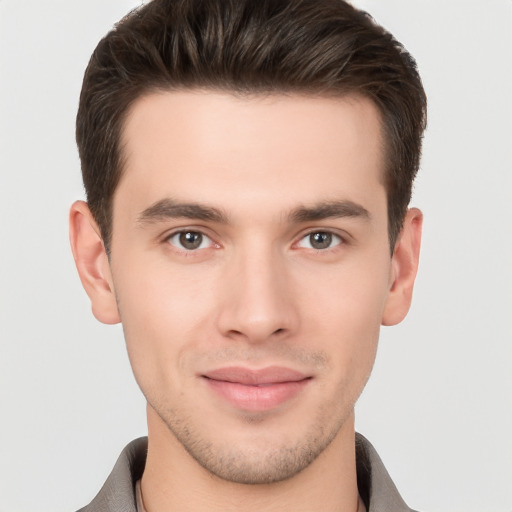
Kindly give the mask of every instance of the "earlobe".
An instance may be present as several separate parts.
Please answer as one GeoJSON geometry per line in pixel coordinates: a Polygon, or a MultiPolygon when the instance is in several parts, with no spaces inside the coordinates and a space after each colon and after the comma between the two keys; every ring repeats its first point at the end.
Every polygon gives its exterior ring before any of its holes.
{"type": "Polygon", "coordinates": [[[69,224],[69,230],[71,247],[76,266],[83,286],[91,301],[92,310],[95,317],[101,322],[108,324],[120,323],[120,318],[115,295],[109,262],[101,236],[99,228],[93,217],[87,204],[83,201],[76,201],[70,209],[69,224]]]}
{"type": "Polygon", "coordinates": [[[413,289],[419,262],[419,257],[423,216],[420,210],[413,208],[408,210],[398,239],[393,253],[390,286],[388,295],[382,319],[382,325],[394,325],[400,323],[406,316],[411,304],[413,289]]]}

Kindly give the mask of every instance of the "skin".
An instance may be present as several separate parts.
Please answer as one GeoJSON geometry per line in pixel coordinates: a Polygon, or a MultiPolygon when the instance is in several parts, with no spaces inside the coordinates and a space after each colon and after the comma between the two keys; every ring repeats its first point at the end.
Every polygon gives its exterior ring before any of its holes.
{"type": "Polygon", "coordinates": [[[130,360],[138,383],[148,402],[149,451],[142,486],[145,507],[150,511],[309,510],[356,511],[358,503],[354,446],[354,406],[372,370],[381,325],[400,323],[409,309],[418,262],[422,216],[418,210],[410,209],[391,257],[388,242],[386,191],[383,184],[383,145],[379,112],[370,100],[356,97],[328,98],[289,95],[239,97],[209,91],[183,91],[153,94],[139,99],[129,112],[123,132],[126,168],[114,196],[111,256],[107,258],[96,224],[84,202],[76,202],[71,209],[71,242],[80,278],[91,300],[94,315],[105,324],[122,321],[130,360]],[[205,374],[228,365],[254,370],[276,366],[294,370],[308,378],[299,391],[277,406],[254,408],[234,405],[213,390],[205,374]],[[186,232],[199,248],[184,247],[186,232]]]}

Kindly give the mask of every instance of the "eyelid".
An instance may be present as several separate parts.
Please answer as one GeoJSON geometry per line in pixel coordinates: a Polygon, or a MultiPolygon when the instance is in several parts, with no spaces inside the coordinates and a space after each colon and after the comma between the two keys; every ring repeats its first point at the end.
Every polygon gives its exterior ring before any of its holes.
{"type": "MultiPolygon", "coordinates": [[[[168,231],[161,236],[161,241],[167,243],[176,249],[187,253],[191,253],[212,247],[216,248],[220,248],[221,244],[216,241],[216,236],[211,234],[209,229],[201,226],[196,226],[186,225],[184,226],[176,227],[168,231]],[[169,242],[172,237],[187,232],[195,232],[200,234],[209,240],[210,242],[208,247],[202,249],[188,250],[172,244],[169,242]]],[[[309,228],[296,237],[295,242],[293,242],[292,247],[296,247],[307,237],[315,233],[328,233],[337,238],[339,242],[332,246],[325,249],[311,249],[320,252],[326,252],[334,249],[341,245],[349,245],[353,238],[347,233],[334,228],[314,227],[313,228],[309,228]]]]}
{"type": "Polygon", "coordinates": [[[324,233],[329,234],[338,239],[339,242],[325,249],[305,248],[319,252],[327,252],[331,250],[334,250],[340,246],[349,244],[351,237],[347,233],[331,228],[327,228],[318,227],[314,228],[310,228],[305,232],[301,233],[297,238],[293,245],[296,247],[303,248],[299,244],[305,239],[313,234],[318,233],[324,233]]]}
{"type": "Polygon", "coordinates": [[[220,243],[216,242],[214,236],[211,235],[208,230],[202,227],[194,226],[181,226],[181,227],[172,229],[164,234],[161,238],[162,242],[166,243],[170,245],[175,249],[182,252],[187,253],[191,253],[206,249],[213,247],[216,248],[220,247],[220,243]],[[209,240],[210,242],[207,247],[187,250],[186,248],[175,245],[170,242],[171,239],[176,236],[188,232],[201,234],[205,238],[209,240]]]}

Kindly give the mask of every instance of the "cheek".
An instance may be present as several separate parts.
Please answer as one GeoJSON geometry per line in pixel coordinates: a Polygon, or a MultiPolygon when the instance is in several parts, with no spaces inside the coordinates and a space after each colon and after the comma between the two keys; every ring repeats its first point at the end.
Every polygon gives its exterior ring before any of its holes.
{"type": "MultiPolygon", "coordinates": [[[[313,339],[333,356],[333,364],[343,366],[346,371],[357,370],[370,371],[375,356],[382,317],[388,292],[389,260],[382,258],[371,263],[360,260],[351,265],[333,267],[323,275],[317,272],[307,282],[303,281],[303,302],[302,307],[304,324],[310,328],[307,338],[313,339]],[[330,347],[324,345],[327,339],[330,347]]],[[[312,272],[303,274],[311,276],[312,272]]]]}
{"type": "Polygon", "coordinates": [[[141,387],[147,387],[150,381],[161,382],[178,379],[179,374],[176,370],[185,364],[185,354],[207,338],[204,334],[211,316],[212,295],[204,292],[212,288],[204,281],[185,272],[173,272],[172,267],[154,262],[135,262],[127,259],[127,264],[123,267],[118,266],[114,274],[115,288],[129,356],[135,376],[141,387]]]}

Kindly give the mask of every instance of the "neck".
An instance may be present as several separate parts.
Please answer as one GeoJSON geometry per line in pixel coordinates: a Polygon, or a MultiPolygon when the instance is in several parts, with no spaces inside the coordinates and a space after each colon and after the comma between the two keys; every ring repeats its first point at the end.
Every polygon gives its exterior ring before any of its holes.
{"type": "Polygon", "coordinates": [[[192,458],[153,410],[148,405],[148,456],[141,484],[142,495],[146,512],[229,512],[243,510],[247,512],[270,512],[288,510],[299,512],[317,510],[320,504],[323,512],[354,512],[358,510],[359,497],[357,487],[355,459],[355,439],[353,414],[349,417],[331,443],[311,464],[298,474],[282,482],[250,485],[230,482],[217,477],[201,466],[192,458]]]}

